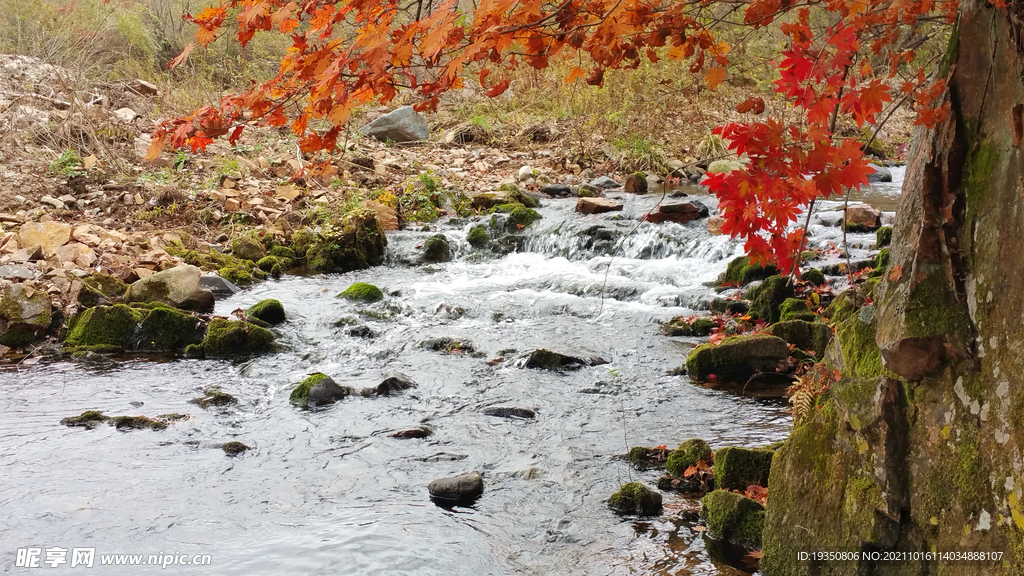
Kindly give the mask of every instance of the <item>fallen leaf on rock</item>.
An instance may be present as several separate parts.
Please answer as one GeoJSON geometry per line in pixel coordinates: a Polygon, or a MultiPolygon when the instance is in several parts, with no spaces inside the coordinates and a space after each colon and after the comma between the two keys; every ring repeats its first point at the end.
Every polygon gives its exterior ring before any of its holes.
{"type": "Polygon", "coordinates": [[[698,532],[704,532],[708,529],[706,527],[702,526],[694,526],[693,529],[693,531],[698,532]]]}
{"type": "Polygon", "coordinates": [[[898,281],[902,278],[903,269],[902,265],[897,265],[892,267],[888,276],[890,281],[898,281]]]}

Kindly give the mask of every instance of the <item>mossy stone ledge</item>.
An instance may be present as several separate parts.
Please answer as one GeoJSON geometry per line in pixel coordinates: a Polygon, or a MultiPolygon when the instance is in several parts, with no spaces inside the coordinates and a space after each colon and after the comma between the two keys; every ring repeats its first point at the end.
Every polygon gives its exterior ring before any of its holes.
{"type": "Polygon", "coordinates": [[[707,526],[710,537],[751,550],[761,550],[766,513],[764,506],[754,500],[737,493],[719,489],[708,493],[702,500],[701,515],[707,526]]]}
{"type": "Polygon", "coordinates": [[[761,334],[749,336],[738,336],[727,339],[719,345],[707,344],[695,348],[689,355],[686,361],[687,374],[699,381],[707,381],[713,374],[718,382],[745,382],[757,372],[776,372],[779,363],[789,357],[789,347],[785,341],[775,336],[761,334]]]}
{"type": "Polygon", "coordinates": [[[774,451],[767,449],[751,449],[739,447],[724,447],[715,452],[714,467],[715,480],[718,487],[727,490],[743,490],[752,485],[768,486],[770,470],[774,451]]]}

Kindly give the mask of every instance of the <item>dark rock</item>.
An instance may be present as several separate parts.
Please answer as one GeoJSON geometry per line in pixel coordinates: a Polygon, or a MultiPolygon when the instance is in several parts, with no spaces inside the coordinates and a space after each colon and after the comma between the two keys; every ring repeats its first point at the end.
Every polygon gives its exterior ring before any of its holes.
{"type": "Polygon", "coordinates": [[[237,404],[237,399],[233,396],[221,390],[219,386],[211,386],[203,391],[203,396],[192,399],[189,402],[197,405],[205,409],[211,406],[223,407],[237,404]]]}
{"type": "Polygon", "coordinates": [[[657,486],[660,490],[667,491],[673,491],[689,495],[694,495],[701,497],[715,488],[715,481],[714,477],[710,475],[694,474],[688,478],[681,476],[674,476],[668,475],[660,477],[657,482],[657,486]]]}
{"type": "Polygon", "coordinates": [[[802,281],[810,282],[816,286],[820,286],[825,284],[826,280],[822,271],[814,268],[810,268],[802,273],[800,277],[802,281]]]}
{"type": "Polygon", "coordinates": [[[619,513],[646,516],[658,515],[662,509],[662,498],[661,494],[650,489],[641,482],[631,482],[621,486],[619,490],[609,498],[608,503],[611,508],[619,513]]]}
{"type": "Polygon", "coordinates": [[[770,397],[781,398],[785,397],[788,388],[798,380],[795,376],[788,374],[773,372],[756,372],[747,380],[741,392],[745,395],[754,397],[765,398],[770,397]]]}
{"type": "Polygon", "coordinates": [[[571,196],[571,189],[566,184],[551,184],[544,186],[541,190],[541,192],[551,197],[560,198],[571,196]]]}
{"type": "Polygon", "coordinates": [[[87,411],[76,417],[67,417],[62,419],[60,423],[66,426],[73,427],[84,427],[89,429],[93,429],[102,423],[106,423],[110,418],[97,411],[87,411]]]}
{"type": "Polygon", "coordinates": [[[147,429],[158,430],[162,430],[168,427],[167,422],[150,418],[145,416],[118,416],[112,417],[107,421],[118,430],[147,429]]]}
{"type": "Polygon", "coordinates": [[[376,334],[369,326],[363,325],[360,325],[352,327],[348,330],[348,335],[353,337],[366,338],[374,338],[376,334]]]}
{"type": "Polygon", "coordinates": [[[425,119],[416,112],[412,106],[402,106],[387,114],[382,115],[360,129],[359,132],[364,135],[375,138],[383,142],[391,141],[397,143],[428,140],[429,130],[425,119]]]}
{"type": "Polygon", "coordinates": [[[156,307],[151,310],[143,313],[145,317],[135,330],[129,341],[129,347],[132,351],[141,352],[177,352],[192,344],[197,344],[203,341],[206,330],[204,322],[199,318],[183,312],[177,309],[165,307],[156,307]]]}
{"type": "Polygon", "coordinates": [[[440,337],[442,338],[431,339],[421,342],[419,347],[439,352],[452,354],[473,353],[475,349],[471,342],[464,340],[458,340],[448,337],[440,337]]]}
{"type": "Polygon", "coordinates": [[[625,193],[646,194],[648,191],[648,183],[646,175],[640,172],[628,175],[623,186],[625,193]]]}
{"type": "Polygon", "coordinates": [[[491,416],[507,418],[514,418],[533,419],[536,415],[535,411],[526,408],[510,407],[490,407],[483,410],[483,414],[491,416]]]}
{"type": "Polygon", "coordinates": [[[211,292],[216,297],[220,298],[227,297],[240,292],[242,289],[221,276],[214,274],[203,274],[200,278],[200,287],[211,292]]]}
{"type": "Polygon", "coordinates": [[[468,506],[472,504],[482,495],[484,488],[483,479],[479,472],[474,471],[447,478],[436,479],[429,484],[428,489],[432,501],[442,506],[468,506]]]}
{"type": "Polygon", "coordinates": [[[364,390],[361,395],[367,396],[376,395],[381,396],[385,396],[401,392],[415,387],[418,385],[407,376],[399,372],[395,372],[388,375],[378,386],[364,390]]]}
{"type": "Polygon", "coordinates": [[[423,252],[421,256],[421,262],[429,264],[448,262],[452,259],[450,246],[446,236],[442,234],[437,234],[427,239],[423,245],[423,252]]]}
{"type": "Polygon", "coordinates": [[[490,242],[491,238],[484,226],[478,225],[471,228],[467,234],[467,240],[469,244],[475,248],[482,248],[487,246],[490,242]]]}
{"type": "Polygon", "coordinates": [[[701,317],[690,320],[681,316],[675,317],[661,326],[659,330],[660,333],[667,336],[708,336],[717,325],[715,321],[707,317],[701,317]]]}
{"type": "Polygon", "coordinates": [[[424,427],[420,427],[418,428],[408,429],[395,432],[389,435],[391,437],[401,439],[416,439],[425,438],[430,436],[434,433],[431,429],[424,427]]]}
{"type": "Polygon", "coordinates": [[[241,454],[250,449],[251,448],[241,442],[236,441],[232,441],[224,444],[222,448],[226,455],[231,456],[236,456],[241,454]]]}
{"type": "Polygon", "coordinates": [[[699,202],[695,201],[672,204],[663,204],[658,206],[651,212],[643,217],[647,221],[656,224],[666,222],[673,222],[679,224],[683,224],[698,219],[707,217],[710,213],[708,208],[699,202]]]}
{"type": "Polygon", "coordinates": [[[892,182],[893,178],[892,172],[887,168],[882,166],[873,165],[869,166],[875,170],[867,176],[869,183],[879,182],[884,183],[892,182]]]}
{"type": "Polygon", "coordinates": [[[529,368],[541,369],[558,371],[563,370],[576,370],[585,366],[594,366],[607,364],[607,361],[599,357],[586,357],[574,356],[550,351],[546,349],[538,349],[527,355],[524,367],[529,368]]]}
{"type": "Polygon", "coordinates": [[[718,382],[745,382],[756,372],[774,372],[789,357],[789,348],[786,342],[780,338],[768,335],[730,337],[718,345],[703,345],[693,350],[688,357],[686,363],[687,371],[691,377],[701,381],[706,381],[713,375],[718,382]]]}

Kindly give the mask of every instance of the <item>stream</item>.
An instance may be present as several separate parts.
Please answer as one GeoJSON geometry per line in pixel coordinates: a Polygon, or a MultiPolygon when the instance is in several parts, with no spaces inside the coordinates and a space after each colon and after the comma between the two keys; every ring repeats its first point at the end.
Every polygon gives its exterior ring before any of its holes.
{"type": "MultiPolygon", "coordinates": [[[[96,568],[42,568],[44,573],[273,575],[284,574],[549,574],[572,575],[657,574],[743,574],[710,558],[700,533],[681,518],[700,504],[666,492],[664,515],[654,518],[620,517],[603,502],[624,482],[639,479],[653,486],[660,472],[632,470],[621,457],[630,445],[673,445],[695,436],[714,446],[762,446],[786,438],[792,423],[785,402],[751,399],[696,386],[684,376],[667,375],[700,339],[661,337],[658,325],[674,316],[700,313],[716,293],[707,287],[743,249],[738,241],[708,234],[703,219],[686,225],[645,223],[629,235],[614,258],[608,254],[661,197],[620,194],[625,211],[589,217],[573,213],[575,199],[544,201],[542,219],[523,232],[523,250],[503,256],[472,249],[464,239],[473,222],[439,223],[432,232],[390,233],[387,265],[342,275],[290,276],[260,284],[217,303],[217,315],[272,297],[282,301],[289,320],[278,329],[281,351],[242,362],[137,357],[98,362],[44,361],[0,376],[0,573],[34,573],[14,566],[17,548],[96,548],[96,568]],[[289,404],[289,392],[310,373],[322,372],[353,388],[375,386],[392,370],[407,374],[419,387],[386,398],[352,397],[320,411],[303,411],[289,404]],[[187,413],[190,417],[161,431],[67,428],[59,420],[89,409],[112,415],[187,413]],[[472,508],[443,509],[430,502],[426,486],[431,480],[473,470],[483,473],[486,491],[472,508]],[[515,359],[537,348],[599,356],[609,363],[562,373],[521,368],[515,359]],[[101,554],[210,554],[209,566],[99,566],[101,554]],[[422,241],[439,230],[449,237],[454,261],[432,266],[414,266],[422,241]],[[381,286],[387,299],[369,306],[334,297],[355,281],[381,286]],[[188,402],[216,384],[240,400],[234,407],[204,409],[188,402]],[[424,340],[451,337],[481,353],[445,354],[419,347],[424,340]],[[481,413],[493,405],[535,409],[535,419],[504,419],[481,413]],[[423,439],[396,439],[389,433],[419,426],[430,427],[434,435],[423,439]],[[252,448],[238,457],[227,457],[219,446],[236,439],[252,448]],[[373,338],[349,335],[352,323],[370,328],[373,338]]],[[[836,241],[836,229],[817,225],[816,242],[836,241]]],[[[874,234],[854,239],[865,254],[874,234]]],[[[694,196],[711,208],[715,198],[694,196]]]]}

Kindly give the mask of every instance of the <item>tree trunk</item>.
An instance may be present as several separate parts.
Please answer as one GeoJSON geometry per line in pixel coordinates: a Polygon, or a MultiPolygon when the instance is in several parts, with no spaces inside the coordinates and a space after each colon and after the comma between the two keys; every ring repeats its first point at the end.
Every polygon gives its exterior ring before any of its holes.
{"type": "Polygon", "coordinates": [[[891,266],[876,293],[877,299],[839,323],[828,359],[850,377],[835,384],[776,454],[771,473],[762,566],[765,576],[845,574],[954,575],[1024,574],[1024,167],[1020,148],[1024,133],[1024,49],[1021,45],[1024,0],[1013,0],[1009,9],[996,9],[986,0],[964,0],[946,59],[950,117],[935,128],[916,132],[891,247],[891,266]],[[864,552],[965,552],[974,550],[1003,553],[997,562],[957,564],[945,559],[864,560],[864,552]],[[860,552],[856,561],[801,561],[798,553],[811,551],[860,552]]]}

